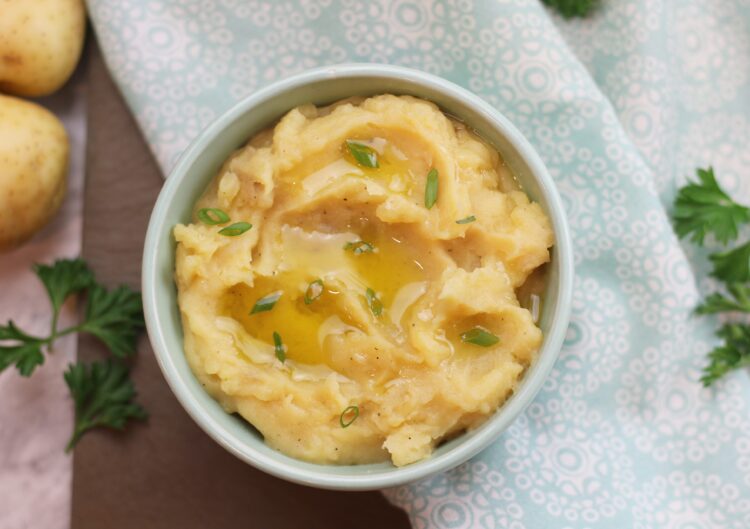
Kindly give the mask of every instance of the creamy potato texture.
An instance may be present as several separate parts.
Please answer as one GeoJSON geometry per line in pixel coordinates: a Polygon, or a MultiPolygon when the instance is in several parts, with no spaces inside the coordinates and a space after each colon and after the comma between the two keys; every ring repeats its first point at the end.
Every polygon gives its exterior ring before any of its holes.
{"type": "Polygon", "coordinates": [[[176,275],[187,359],[197,378],[228,412],[239,413],[261,432],[269,445],[293,457],[314,462],[348,464],[390,460],[400,466],[427,458],[440,441],[479,425],[507,399],[534,358],[543,337],[530,312],[519,304],[518,295],[531,274],[549,260],[552,232],[544,212],[520,190],[498,154],[463,125],[446,117],[434,104],[412,97],[384,95],[362,100],[347,100],[326,108],[303,106],[288,113],[273,129],[259,134],[227,161],[196,206],[193,223],[174,228],[177,243],[176,275]],[[240,221],[253,225],[245,231],[225,229],[240,221]],[[206,208],[221,210],[206,218],[206,208]]]}

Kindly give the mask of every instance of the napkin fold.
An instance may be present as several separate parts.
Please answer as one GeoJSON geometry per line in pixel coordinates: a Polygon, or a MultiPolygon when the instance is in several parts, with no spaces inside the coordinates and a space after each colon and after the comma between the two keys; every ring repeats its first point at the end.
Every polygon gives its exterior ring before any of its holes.
{"type": "Polygon", "coordinates": [[[546,11],[537,0],[317,0],[263,1],[221,0],[88,0],[89,11],[108,65],[165,174],[198,132],[241,97],[272,81],[315,66],[344,62],[385,62],[425,70],[467,87],[495,106],[521,129],[543,157],[563,196],[572,231],[577,272],[571,322],[560,358],[538,397],[497,442],[473,460],[446,474],[385,492],[391,501],[407,510],[415,528],[750,528],[750,383],[745,372],[733,373],[708,390],[698,381],[707,351],[714,345],[715,320],[690,316],[707,281],[695,281],[707,269],[702,255],[675,240],[666,211],[677,187],[698,166],[713,165],[723,185],[741,199],[750,200],[750,2],[746,0],[605,0],[589,20],[565,21],[546,11]]]}

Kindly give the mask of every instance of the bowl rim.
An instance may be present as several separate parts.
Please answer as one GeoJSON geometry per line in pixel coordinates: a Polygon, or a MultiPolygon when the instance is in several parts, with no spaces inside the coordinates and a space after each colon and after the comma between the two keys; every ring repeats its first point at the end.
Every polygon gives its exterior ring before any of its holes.
{"type": "Polygon", "coordinates": [[[373,490],[406,484],[452,468],[468,460],[490,445],[534,399],[555,363],[561,349],[569,322],[574,268],[570,235],[563,204],[551,176],[536,151],[517,128],[497,110],[475,94],[443,78],[421,71],[398,66],[366,63],[348,63],[311,69],[272,83],[243,98],[206,127],[187,147],[171,171],[159,194],[150,218],[144,245],[142,268],[142,285],[144,312],[148,334],[157,361],[166,381],[182,406],[203,431],[236,457],[269,474],[295,483],[333,490],[373,490]],[[547,205],[555,239],[555,258],[559,260],[558,299],[551,316],[550,328],[538,353],[534,370],[526,374],[511,400],[503,404],[473,435],[441,455],[386,472],[343,475],[301,468],[293,463],[273,459],[238,439],[221,425],[202,407],[178,372],[163,332],[164,324],[157,309],[156,287],[158,280],[157,249],[163,238],[166,216],[172,198],[188,169],[202,154],[204,150],[231,122],[281,93],[319,80],[355,78],[360,77],[394,79],[427,88],[459,100],[484,116],[525,161],[547,205]]]}

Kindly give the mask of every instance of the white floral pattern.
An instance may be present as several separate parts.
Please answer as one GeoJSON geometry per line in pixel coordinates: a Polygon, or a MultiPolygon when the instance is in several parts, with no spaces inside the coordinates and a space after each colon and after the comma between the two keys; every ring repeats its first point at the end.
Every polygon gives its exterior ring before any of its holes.
{"type": "Polygon", "coordinates": [[[750,528],[750,384],[745,373],[733,373],[709,391],[697,381],[707,351],[714,345],[714,321],[692,317],[692,307],[712,281],[696,279],[695,270],[706,271],[705,253],[675,240],[666,213],[676,188],[695,167],[713,164],[724,186],[750,201],[750,2],[746,0],[601,0],[601,8],[589,19],[565,21],[533,0],[88,0],[91,16],[110,67],[162,168],[167,171],[198,131],[237,100],[267,83],[314,66],[351,61],[386,62],[417,68],[443,76],[479,94],[517,124],[542,155],[558,185],[571,223],[577,270],[572,321],[559,360],[534,403],[493,446],[473,460],[448,473],[385,493],[392,502],[405,508],[416,528],[750,528]]]}

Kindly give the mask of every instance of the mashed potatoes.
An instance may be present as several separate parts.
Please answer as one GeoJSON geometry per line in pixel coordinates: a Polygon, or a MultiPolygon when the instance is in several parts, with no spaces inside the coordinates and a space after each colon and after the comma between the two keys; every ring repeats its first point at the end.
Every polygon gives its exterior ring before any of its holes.
{"type": "Polygon", "coordinates": [[[269,445],[293,457],[320,463],[364,463],[388,460],[402,466],[428,457],[438,442],[482,423],[511,393],[533,359],[543,337],[530,312],[519,304],[517,293],[536,269],[548,261],[553,238],[548,218],[518,188],[499,155],[463,125],[446,117],[434,104],[415,98],[384,95],[362,100],[348,100],[321,110],[309,105],[292,110],[271,130],[259,134],[227,161],[196,206],[193,223],[174,228],[177,245],[176,275],[187,359],[197,378],[228,412],[239,413],[261,432],[269,445]]]}

